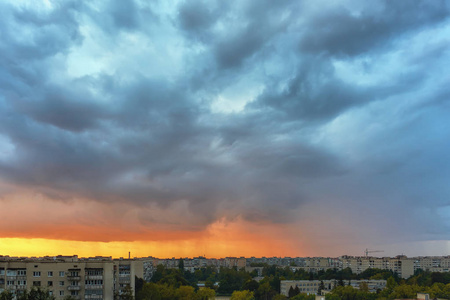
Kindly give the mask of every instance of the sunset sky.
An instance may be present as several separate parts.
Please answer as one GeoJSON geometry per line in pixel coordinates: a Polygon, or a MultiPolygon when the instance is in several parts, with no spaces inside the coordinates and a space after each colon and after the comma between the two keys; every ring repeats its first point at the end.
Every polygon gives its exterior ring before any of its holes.
{"type": "Polygon", "coordinates": [[[90,1],[12,0],[0,2],[0,255],[29,256],[35,255],[128,256],[188,257],[203,255],[210,257],[241,256],[321,256],[362,255],[365,248],[384,250],[380,255],[450,255],[450,1],[331,1],[216,0],[163,1],[90,1]]]}

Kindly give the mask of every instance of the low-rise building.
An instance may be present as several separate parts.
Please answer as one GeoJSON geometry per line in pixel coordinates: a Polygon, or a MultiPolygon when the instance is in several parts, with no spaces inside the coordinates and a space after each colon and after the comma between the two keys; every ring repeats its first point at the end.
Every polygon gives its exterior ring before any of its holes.
{"type": "MultiPolygon", "coordinates": [[[[318,294],[322,281],[323,283],[323,291],[331,291],[338,284],[338,280],[333,279],[331,280],[282,280],[280,283],[280,293],[286,296],[290,295],[288,290],[297,288],[301,293],[314,294],[318,294]]],[[[370,291],[373,292],[384,289],[386,286],[387,280],[355,280],[347,281],[347,280],[343,282],[346,285],[350,285],[355,288],[359,289],[360,285],[363,283],[365,283],[370,291]]]]}

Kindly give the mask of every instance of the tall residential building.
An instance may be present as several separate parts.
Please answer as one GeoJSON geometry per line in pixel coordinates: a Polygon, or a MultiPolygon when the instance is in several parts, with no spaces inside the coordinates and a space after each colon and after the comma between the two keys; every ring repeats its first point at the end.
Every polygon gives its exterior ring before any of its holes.
{"type": "Polygon", "coordinates": [[[33,287],[39,287],[47,290],[58,299],[62,299],[69,295],[76,299],[103,299],[107,300],[114,299],[114,295],[119,295],[124,292],[126,287],[130,287],[134,295],[134,290],[135,276],[143,278],[143,261],[132,259],[120,259],[114,260],[110,257],[100,257],[81,259],[76,256],[63,257],[62,255],[57,257],[29,258],[0,257],[0,292],[4,290],[8,290],[16,294],[18,294],[33,287]]]}

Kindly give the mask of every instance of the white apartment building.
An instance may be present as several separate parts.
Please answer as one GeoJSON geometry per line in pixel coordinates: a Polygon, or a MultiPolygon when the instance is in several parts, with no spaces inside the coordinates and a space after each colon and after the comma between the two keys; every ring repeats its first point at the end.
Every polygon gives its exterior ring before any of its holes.
{"type": "MultiPolygon", "coordinates": [[[[321,282],[320,280],[282,280],[280,283],[280,294],[288,296],[291,286],[294,290],[297,286],[301,293],[313,294],[317,295],[321,282]]],[[[355,288],[359,289],[360,283],[366,283],[369,289],[369,291],[374,292],[379,289],[381,290],[385,288],[387,281],[385,280],[350,280],[352,281],[345,280],[344,283],[346,285],[350,285],[355,288]]],[[[333,279],[334,280],[323,280],[324,286],[324,291],[330,291],[337,285],[338,281],[333,279]]]]}

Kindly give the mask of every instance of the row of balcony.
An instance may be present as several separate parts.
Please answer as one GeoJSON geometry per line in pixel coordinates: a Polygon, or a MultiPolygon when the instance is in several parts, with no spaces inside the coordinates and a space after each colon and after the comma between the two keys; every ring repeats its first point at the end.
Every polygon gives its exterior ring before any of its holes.
{"type": "MultiPolygon", "coordinates": [[[[86,275],[85,278],[87,280],[101,280],[103,279],[103,275],[86,275]]],[[[81,276],[69,276],[67,277],[69,281],[79,281],[81,280],[81,276]]]]}
{"type": "Polygon", "coordinates": [[[9,280],[26,280],[27,278],[27,276],[22,276],[24,275],[17,276],[18,275],[14,276],[7,276],[6,279],[9,280]]]}
{"type": "Polygon", "coordinates": [[[93,299],[103,299],[103,295],[85,295],[85,298],[83,299],[90,299],[88,300],[93,299]]]}
{"type": "MultiPolygon", "coordinates": [[[[103,289],[103,285],[86,285],[83,287],[87,290],[101,290],[103,289]]],[[[66,288],[70,291],[79,291],[81,288],[81,286],[77,285],[70,285],[66,288]]]]}

